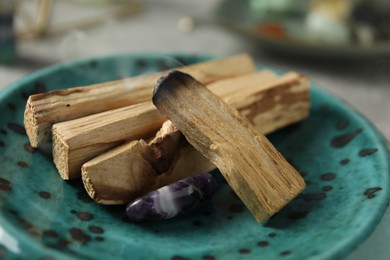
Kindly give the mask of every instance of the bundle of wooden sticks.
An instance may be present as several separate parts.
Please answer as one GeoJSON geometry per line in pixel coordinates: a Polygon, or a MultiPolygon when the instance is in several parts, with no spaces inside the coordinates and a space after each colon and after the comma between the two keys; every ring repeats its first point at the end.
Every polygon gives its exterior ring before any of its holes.
{"type": "MultiPolygon", "coordinates": [[[[62,179],[68,180],[82,177],[86,192],[97,202],[103,204],[125,204],[148,192],[183,178],[199,173],[213,170],[216,166],[190,144],[175,125],[159,112],[151,101],[153,88],[159,78],[166,75],[168,70],[145,75],[101,84],[59,90],[30,96],[27,102],[25,113],[25,126],[31,145],[52,153],[53,160],[62,179]]],[[[309,80],[305,77],[294,72],[290,72],[280,76],[268,70],[257,71],[252,59],[247,53],[182,67],[176,69],[190,75],[235,109],[251,123],[256,131],[262,134],[267,134],[286,126],[304,119],[308,116],[310,107],[309,80]]]]}

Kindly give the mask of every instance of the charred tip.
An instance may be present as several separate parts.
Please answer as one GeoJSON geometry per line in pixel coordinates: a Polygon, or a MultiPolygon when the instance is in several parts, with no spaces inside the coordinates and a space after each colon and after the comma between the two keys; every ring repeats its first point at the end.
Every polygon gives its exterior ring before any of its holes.
{"type": "Polygon", "coordinates": [[[158,79],[157,83],[153,90],[152,102],[155,104],[162,93],[168,91],[173,91],[182,85],[186,85],[191,82],[195,80],[193,77],[188,74],[175,70],[172,71],[168,74],[158,79]]]}

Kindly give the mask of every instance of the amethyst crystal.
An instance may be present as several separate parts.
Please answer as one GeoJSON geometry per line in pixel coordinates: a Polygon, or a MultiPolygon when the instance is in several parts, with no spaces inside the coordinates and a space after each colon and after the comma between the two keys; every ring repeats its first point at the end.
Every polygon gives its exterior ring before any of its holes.
{"type": "Polygon", "coordinates": [[[147,194],[129,203],[126,209],[127,216],[133,221],[143,221],[167,219],[172,218],[180,214],[186,213],[196,208],[199,204],[208,199],[212,196],[217,187],[216,182],[212,175],[207,173],[189,177],[158,189],[147,194]]]}

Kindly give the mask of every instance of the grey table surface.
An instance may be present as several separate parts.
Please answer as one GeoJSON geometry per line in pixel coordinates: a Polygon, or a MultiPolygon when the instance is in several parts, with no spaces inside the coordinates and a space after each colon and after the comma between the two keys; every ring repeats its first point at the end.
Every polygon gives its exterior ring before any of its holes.
{"type": "MultiPolygon", "coordinates": [[[[153,1],[144,1],[142,11],[136,16],[120,20],[110,19],[99,27],[86,31],[73,31],[52,37],[36,40],[18,42],[18,62],[11,66],[0,65],[0,89],[32,72],[47,66],[81,57],[98,56],[121,53],[160,52],[170,52],[204,54],[222,56],[243,52],[247,52],[253,55],[257,62],[283,70],[294,70],[309,76],[314,83],[346,101],[367,118],[379,129],[386,139],[390,141],[390,58],[379,58],[361,61],[345,62],[330,60],[326,61],[313,59],[309,60],[302,58],[271,54],[264,50],[257,44],[241,36],[214,24],[201,24],[190,33],[184,33],[178,29],[178,22],[183,16],[198,17],[208,17],[219,1],[181,1],[175,0],[153,1]]],[[[390,210],[388,209],[380,223],[370,237],[349,256],[347,260],[358,259],[389,259],[390,253],[390,210]]],[[[56,3],[54,20],[60,20],[67,16],[69,9],[73,8],[69,2],[62,1],[56,3]]],[[[86,8],[71,9],[73,13],[81,15],[86,12],[86,8]]]]}

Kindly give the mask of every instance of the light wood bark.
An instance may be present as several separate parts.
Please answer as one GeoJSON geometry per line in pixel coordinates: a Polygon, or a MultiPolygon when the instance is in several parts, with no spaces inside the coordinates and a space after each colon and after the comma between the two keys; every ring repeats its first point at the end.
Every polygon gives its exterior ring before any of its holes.
{"type": "MultiPolygon", "coordinates": [[[[24,123],[30,142],[33,147],[38,147],[46,151],[51,149],[51,128],[53,124],[93,114],[150,100],[153,87],[158,79],[168,72],[164,71],[105,83],[88,86],[58,90],[30,96],[27,102],[24,115],[24,123]]],[[[213,82],[217,80],[255,71],[256,69],[255,64],[251,57],[247,54],[241,54],[233,56],[209,61],[184,67],[178,69],[184,72],[189,73],[205,84],[213,82]]]]}
{"type": "Polygon", "coordinates": [[[257,132],[247,119],[240,114],[236,109],[229,105],[189,75],[175,70],[158,82],[153,93],[153,102],[160,112],[173,122],[178,129],[184,134],[191,145],[216,165],[229,184],[251,212],[257,221],[263,223],[282,208],[304,190],[305,182],[299,174],[272,145],[265,136],[257,132]]]}
{"type": "MultiPolygon", "coordinates": [[[[166,119],[160,114],[151,102],[146,102],[80,118],[55,124],[54,123],[52,132],[53,138],[53,160],[62,178],[66,180],[80,177],[82,164],[96,156],[126,141],[151,137],[156,133],[166,119]]],[[[232,100],[233,96],[239,95],[243,92],[248,91],[251,93],[259,86],[264,85],[277,78],[274,73],[265,70],[219,81],[213,84],[210,84],[210,88],[219,96],[232,100]]],[[[248,110],[246,103],[236,100],[236,104],[248,110]]]]}
{"type": "MultiPolygon", "coordinates": [[[[127,203],[144,193],[158,188],[186,177],[203,172],[208,172],[216,168],[213,164],[184,140],[180,139],[179,145],[175,143],[176,153],[168,171],[156,173],[145,158],[139,155],[140,148],[147,149],[148,145],[145,141],[141,140],[130,142],[113,149],[85,163],[82,168],[82,178],[88,194],[99,203],[106,204],[122,204],[127,203]],[[133,158],[143,159],[138,160],[133,158]]],[[[309,115],[310,102],[309,83],[308,79],[295,73],[289,73],[281,77],[270,81],[247,80],[253,84],[248,89],[242,85],[241,90],[231,91],[225,101],[234,106],[244,115],[248,118],[258,132],[266,134],[288,125],[305,119],[309,115]]],[[[209,85],[209,89],[218,92],[217,88],[223,88],[224,85],[223,81],[209,85]]],[[[239,77],[232,81],[238,81],[239,77]]]]}
{"type": "Polygon", "coordinates": [[[152,140],[147,143],[143,140],[135,140],[114,149],[95,158],[83,165],[82,170],[82,177],[85,189],[91,197],[95,199],[98,203],[111,205],[116,204],[125,204],[150,191],[197,173],[208,172],[216,168],[214,165],[188,143],[175,126],[169,120],[165,122],[160,130],[152,140]]]}
{"type": "Polygon", "coordinates": [[[96,156],[126,141],[142,138],[147,138],[154,135],[156,131],[160,128],[165,119],[155,108],[150,101],[130,106],[104,112],[72,120],[59,123],[53,125],[53,148],[52,150],[53,160],[61,177],[65,180],[73,179],[80,177],[82,164],[96,156]]]}

